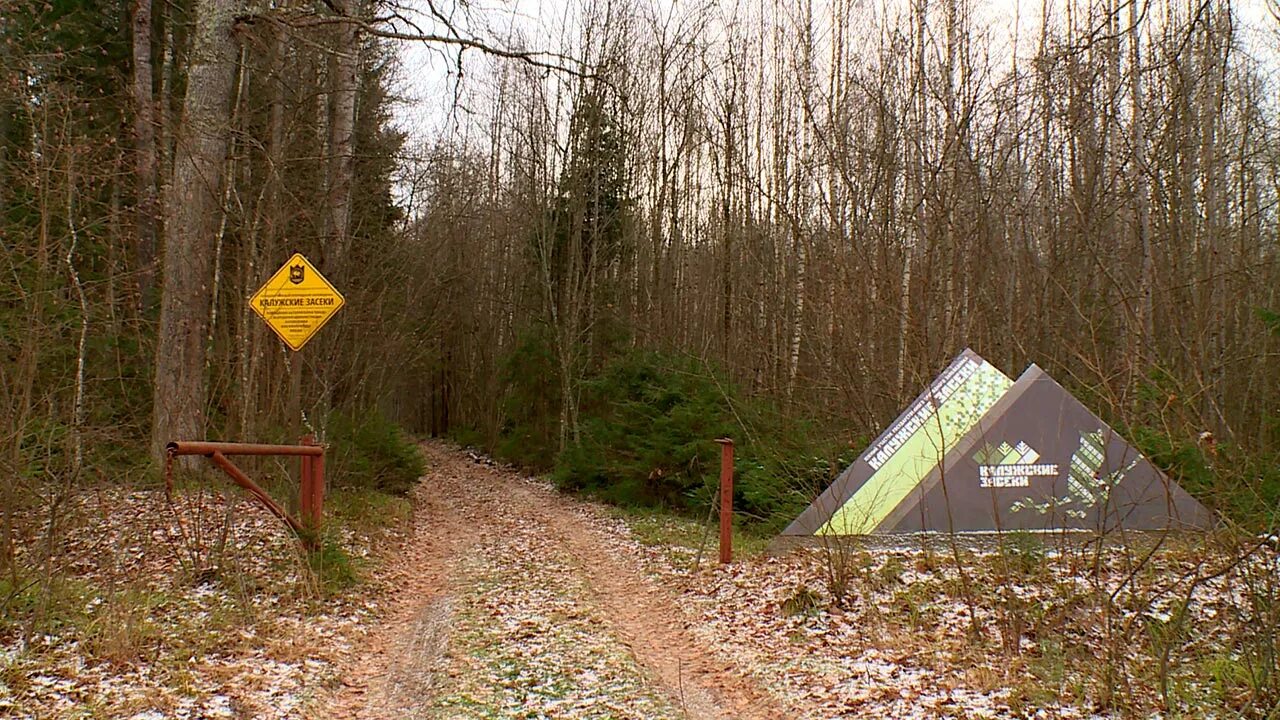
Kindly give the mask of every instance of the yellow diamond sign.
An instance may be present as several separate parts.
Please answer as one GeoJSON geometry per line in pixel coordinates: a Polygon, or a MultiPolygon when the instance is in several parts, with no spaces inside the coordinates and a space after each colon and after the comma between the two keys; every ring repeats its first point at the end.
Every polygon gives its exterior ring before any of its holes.
{"type": "Polygon", "coordinates": [[[344,298],[302,254],[296,253],[250,298],[251,307],[292,350],[298,351],[328,322],[345,303],[344,298]]]}

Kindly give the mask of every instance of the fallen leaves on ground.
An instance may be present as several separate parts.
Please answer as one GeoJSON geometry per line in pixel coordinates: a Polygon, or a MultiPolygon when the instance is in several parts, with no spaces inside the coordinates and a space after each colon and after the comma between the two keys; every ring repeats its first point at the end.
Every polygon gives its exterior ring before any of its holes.
{"type": "Polygon", "coordinates": [[[813,719],[1223,717],[1245,705],[1238,668],[1258,649],[1242,630],[1261,620],[1278,568],[1276,550],[1265,543],[1243,558],[1200,547],[1177,546],[1152,553],[1024,541],[1021,549],[960,548],[937,538],[899,546],[853,546],[750,557],[722,567],[688,540],[706,535],[695,521],[626,515],[597,504],[563,498],[544,482],[442,443],[428,443],[432,467],[419,487],[413,529],[394,526],[369,535],[346,529],[337,541],[363,564],[364,583],[349,591],[325,594],[304,564],[294,540],[262,508],[231,495],[184,495],[170,508],[161,492],[113,490],[75,495],[66,512],[79,520],[48,556],[60,581],[13,594],[10,603],[43,597],[50,610],[35,634],[10,621],[0,633],[0,716],[163,718],[353,716],[376,718],[676,718],[724,715],[717,690],[767,694],[780,717],[813,719]],[[684,705],[685,674],[663,675],[650,648],[640,653],[635,629],[649,624],[680,645],[670,652],[706,660],[701,675],[686,677],[710,702],[684,705]],[[619,612],[619,590],[645,595],[637,613],[619,612]],[[196,517],[218,531],[195,541],[182,530],[196,517]],[[1163,647],[1170,710],[1152,668],[1163,647]],[[848,584],[843,599],[831,595],[837,573],[848,584]],[[601,584],[601,572],[625,576],[623,583],[601,584]]]}
{"type": "Polygon", "coordinates": [[[660,692],[654,690],[624,643],[610,629],[609,620],[594,602],[580,569],[555,540],[538,531],[539,526],[514,524],[509,534],[477,547],[460,568],[460,594],[454,603],[449,644],[450,650],[438,672],[450,678],[435,702],[436,718],[566,718],[601,717],[648,719],[684,717],[660,692]]]}
{"type": "MultiPolygon", "coordinates": [[[[0,627],[0,717],[217,718],[221,717],[296,718],[316,691],[334,682],[336,661],[350,649],[350,638],[378,615],[382,589],[374,577],[357,592],[323,595],[291,533],[261,506],[234,493],[196,492],[177,494],[171,504],[160,490],[110,489],[73,494],[60,511],[68,529],[48,559],[51,581],[27,580],[10,599],[6,620],[0,627]],[[18,604],[28,605],[20,619],[18,604]]],[[[394,541],[395,529],[368,536],[346,530],[339,541],[356,556],[371,557],[372,543],[394,541]]],[[[33,538],[23,548],[30,558],[40,557],[33,538]]],[[[377,565],[369,561],[365,567],[373,577],[377,565]]]]}

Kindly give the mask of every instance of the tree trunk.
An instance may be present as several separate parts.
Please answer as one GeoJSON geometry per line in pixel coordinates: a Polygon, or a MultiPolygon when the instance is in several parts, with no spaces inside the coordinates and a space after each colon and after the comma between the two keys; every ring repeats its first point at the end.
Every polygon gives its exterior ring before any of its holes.
{"type": "MultiPolygon", "coordinates": [[[[350,226],[353,179],[353,152],[359,70],[359,37],[355,23],[342,23],[337,28],[334,46],[329,56],[328,83],[328,157],[326,169],[326,196],[328,214],[322,255],[324,272],[341,282],[350,244],[350,226]]],[[[338,388],[343,370],[334,363],[325,363],[320,370],[320,392],[318,413],[323,435],[330,409],[344,398],[338,388]]],[[[348,0],[334,5],[344,15],[359,14],[360,3],[356,0],[348,0]]],[[[324,354],[331,356],[339,341],[337,333],[331,332],[323,341],[324,354]]]]}
{"type": "Polygon", "coordinates": [[[242,437],[251,437],[255,429],[254,420],[258,414],[257,380],[264,349],[263,335],[266,326],[254,318],[248,301],[250,293],[256,290],[260,262],[263,255],[273,252],[277,240],[279,221],[279,204],[284,138],[284,81],[281,75],[285,60],[284,29],[276,27],[272,42],[266,162],[267,171],[255,210],[255,219],[242,255],[243,269],[241,286],[246,295],[242,306],[241,327],[245,329],[240,340],[239,357],[241,385],[240,417],[238,426],[242,437]]]}
{"type": "Polygon", "coordinates": [[[1153,302],[1154,282],[1154,256],[1151,236],[1146,159],[1146,141],[1140,48],[1141,35],[1139,18],[1136,9],[1131,5],[1129,14],[1131,51],[1130,73],[1132,113],[1131,127],[1133,194],[1136,238],[1141,254],[1139,285],[1138,329],[1131,365],[1138,365],[1138,358],[1146,357],[1154,334],[1153,302]]]}
{"type": "Polygon", "coordinates": [[[732,357],[734,345],[732,337],[733,282],[732,284],[734,230],[731,226],[732,221],[731,198],[735,158],[734,153],[734,95],[732,90],[724,105],[724,172],[721,201],[721,219],[723,238],[721,300],[722,304],[721,329],[721,351],[722,361],[726,367],[732,367],[732,357]]]}
{"type": "Polygon", "coordinates": [[[161,314],[157,340],[153,412],[152,449],[158,458],[167,440],[202,440],[205,432],[205,338],[212,267],[212,249],[218,222],[219,187],[229,140],[229,115],[235,75],[236,53],[231,26],[239,4],[236,0],[201,0],[196,7],[196,21],[183,115],[174,154],[173,175],[166,209],[161,314]]]}
{"type": "Polygon", "coordinates": [[[192,35],[191,18],[195,16],[194,0],[175,0],[160,5],[163,24],[161,38],[167,38],[167,45],[158,56],[162,59],[163,74],[158,105],[160,114],[161,139],[157,144],[160,155],[160,176],[167,180],[172,180],[183,98],[189,80],[182,74],[189,66],[192,47],[192,35]]]}
{"type": "Polygon", "coordinates": [[[151,36],[152,30],[151,0],[135,0],[133,21],[133,83],[134,101],[135,161],[134,166],[137,198],[134,217],[136,238],[135,259],[138,276],[138,309],[140,316],[147,306],[154,279],[156,244],[156,215],[157,211],[155,113],[151,36]]]}
{"type": "Polygon", "coordinates": [[[796,227],[793,231],[794,248],[796,263],[794,316],[790,341],[786,396],[788,403],[792,401],[798,373],[804,322],[806,291],[808,248],[800,230],[796,227]]]}
{"type": "Polygon", "coordinates": [[[897,375],[896,379],[897,391],[896,400],[900,401],[905,398],[907,377],[906,370],[909,361],[908,342],[911,329],[911,278],[914,249],[909,245],[904,250],[903,268],[899,296],[898,314],[899,318],[898,339],[897,375]]]}
{"type": "MultiPolygon", "coordinates": [[[[353,173],[353,139],[356,117],[360,48],[357,27],[354,23],[344,23],[339,26],[337,44],[332,55],[331,90],[331,119],[329,129],[328,205],[330,213],[329,244],[325,252],[326,270],[335,274],[341,271],[349,244],[353,173]]],[[[358,13],[361,4],[355,0],[346,0],[346,14],[358,13]]]]}

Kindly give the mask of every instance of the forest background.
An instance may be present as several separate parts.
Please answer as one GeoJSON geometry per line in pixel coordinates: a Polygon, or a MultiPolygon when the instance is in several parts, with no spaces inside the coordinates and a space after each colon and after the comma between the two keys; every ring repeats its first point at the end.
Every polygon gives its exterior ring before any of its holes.
{"type": "Polygon", "coordinates": [[[1280,213],[1280,122],[1275,72],[1276,8],[1247,30],[1228,1],[1046,3],[1016,44],[980,22],[977,1],[710,5],[587,0],[555,37],[497,30],[479,5],[403,9],[380,1],[114,0],[0,1],[0,468],[1,562],[17,588],[16,523],[85,485],[155,481],[164,441],[200,437],[282,442],[312,431],[336,449],[336,482],[403,490],[415,464],[399,433],[449,435],[618,502],[697,510],[714,484],[715,436],[739,440],[739,503],[746,519],[775,527],[811,496],[955,354],[969,345],[1011,376],[1037,362],[1205,502],[1245,526],[1269,526],[1280,500],[1280,213]],[[290,353],[250,310],[246,300],[292,251],[304,252],[347,297],[347,306],[301,353],[290,353]],[[417,42],[441,54],[448,131],[411,145],[397,123],[399,46],[417,42]]]}

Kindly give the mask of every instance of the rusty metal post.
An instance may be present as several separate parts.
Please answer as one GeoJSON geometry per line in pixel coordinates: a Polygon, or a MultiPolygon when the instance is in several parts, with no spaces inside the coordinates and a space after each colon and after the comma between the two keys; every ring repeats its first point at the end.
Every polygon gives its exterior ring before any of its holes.
{"type": "Polygon", "coordinates": [[[317,531],[321,527],[323,516],[323,503],[325,492],[325,476],[324,471],[325,459],[323,454],[313,457],[312,468],[312,498],[311,507],[313,514],[313,526],[317,531]]]}
{"type": "Polygon", "coordinates": [[[715,441],[722,446],[720,485],[720,563],[725,564],[732,562],[732,508],[733,486],[734,448],[733,440],[729,438],[722,438],[715,441]]]}
{"type": "MultiPolygon", "coordinates": [[[[312,486],[314,481],[314,456],[303,455],[301,459],[301,470],[299,490],[299,511],[303,525],[314,530],[312,501],[313,503],[313,496],[312,486]]],[[[314,445],[314,435],[307,434],[300,438],[299,444],[305,446],[314,445]]]]}

